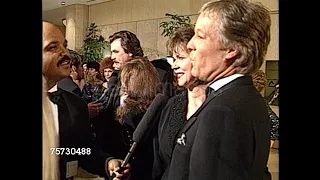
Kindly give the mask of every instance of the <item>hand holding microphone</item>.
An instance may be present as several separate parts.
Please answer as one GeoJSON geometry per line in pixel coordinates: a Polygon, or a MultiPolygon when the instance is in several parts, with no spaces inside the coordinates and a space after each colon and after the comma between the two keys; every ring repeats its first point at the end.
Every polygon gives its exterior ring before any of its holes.
{"type": "Polygon", "coordinates": [[[144,141],[146,137],[148,137],[153,128],[156,123],[157,118],[156,117],[157,113],[161,111],[161,105],[162,107],[165,103],[167,99],[164,95],[159,93],[156,96],[139,123],[133,134],[133,143],[130,148],[130,149],[121,165],[120,169],[116,170],[116,172],[113,172],[111,176],[110,175],[110,180],[111,180],[115,177],[116,177],[117,173],[125,172],[126,169],[129,161],[131,159],[132,155],[136,148],[138,144],[140,144],[144,141]]]}

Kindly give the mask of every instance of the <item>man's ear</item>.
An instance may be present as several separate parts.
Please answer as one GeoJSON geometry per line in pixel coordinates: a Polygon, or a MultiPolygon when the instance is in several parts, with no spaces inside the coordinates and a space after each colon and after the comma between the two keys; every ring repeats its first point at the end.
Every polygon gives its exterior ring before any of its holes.
{"type": "Polygon", "coordinates": [[[77,68],[73,65],[72,64],[71,69],[74,73],[75,72],[77,68]]]}
{"type": "Polygon", "coordinates": [[[229,61],[230,60],[235,60],[239,54],[239,50],[235,48],[229,48],[226,53],[225,60],[229,61]]]}

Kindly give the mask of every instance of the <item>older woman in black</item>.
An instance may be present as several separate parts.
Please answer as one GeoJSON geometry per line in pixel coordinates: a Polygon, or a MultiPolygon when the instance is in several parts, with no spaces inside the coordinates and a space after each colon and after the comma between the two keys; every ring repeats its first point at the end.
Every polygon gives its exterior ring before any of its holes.
{"type": "Polygon", "coordinates": [[[185,88],[185,90],[179,94],[170,98],[162,112],[159,123],[158,130],[158,143],[156,153],[155,164],[153,171],[154,179],[167,179],[172,151],[176,142],[178,132],[193,115],[205,100],[205,90],[207,85],[199,80],[194,78],[191,74],[192,65],[187,46],[188,41],[193,37],[194,31],[192,27],[185,27],[177,30],[172,37],[168,40],[167,48],[171,56],[173,56],[175,60],[172,66],[177,81],[177,85],[185,88]]]}

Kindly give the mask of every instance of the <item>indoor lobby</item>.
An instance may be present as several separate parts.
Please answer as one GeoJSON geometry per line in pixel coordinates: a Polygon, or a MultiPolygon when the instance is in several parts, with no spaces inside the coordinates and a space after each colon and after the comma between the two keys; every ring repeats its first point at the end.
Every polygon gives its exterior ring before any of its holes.
{"type": "MultiPolygon", "coordinates": [[[[84,41],[88,32],[90,25],[95,24],[98,34],[106,40],[108,40],[109,36],[115,32],[123,30],[127,30],[133,32],[139,39],[145,55],[150,59],[159,59],[168,57],[166,46],[169,37],[164,35],[165,29],[161,24],[170,22],[172,20],[167,14],[178,15],[191,19],[189,23],[194,24],[197,20],[199,9],[207,0],[59,0],[55,1],[51,0],[42,0],[42,19],[52,23],[59,27],[68,42],[68,49],[79,52],[86,46],[84,41]]],[[[248,0],[251,2],[258,2],[264,5],[268,10],[271,18],[270,41],[267,53],[266,52],[265,60],[260,69],[265,73],[266,79],[266,84],[261,94],[269,103],[270,107],[275,114],[279,117],[278,95],[279,81],[279,71],[278,67],[279,57],[279,13],[278,0],[248,0]]],[[[279,142],[277,139],[270,149],[268,164],[269,170],[272,176],[272,180],[279,180],[279,142]]],[[[103,180],[105,179],[91,174],[80,168],[74,180],[103,180]]],[[[104,58],[110,56],[111,51],[107,48],[101,53],[104,58]]]]}

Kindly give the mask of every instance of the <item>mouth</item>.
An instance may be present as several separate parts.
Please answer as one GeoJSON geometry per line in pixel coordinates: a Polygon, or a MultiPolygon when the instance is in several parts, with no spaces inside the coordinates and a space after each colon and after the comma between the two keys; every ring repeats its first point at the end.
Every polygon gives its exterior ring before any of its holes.
{"type": "Polygon", "coordinates": [[[60,60],[57,65],[58,66],[69,66],[70,68],[71,60],[67,59],[62,59],[64,60],[60,60]]]}
{"type": "Polygon", "coordinates": [[[184,74],[183,72],[175,72],[175,77],[176,75],[177,79],[181,78],[184,74]]]}

